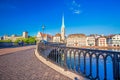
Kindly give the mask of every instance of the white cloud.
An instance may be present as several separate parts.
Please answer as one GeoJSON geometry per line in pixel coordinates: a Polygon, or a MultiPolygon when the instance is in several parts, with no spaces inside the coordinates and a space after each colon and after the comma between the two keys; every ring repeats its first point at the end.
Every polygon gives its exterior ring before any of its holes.
{"type": "Polygon", "coordinates": [[[72,2],[72,6],[76,7],[80,7],[80,4],[78,3],[74,0],[72,2]]]}
{"type": "Polygon", "coordinates": [[[74,0],[73,0],[71,5],[70,8],[71,11],[76,14],[80,14],[81,13],[80,10],[81,12],[80,8],[80,4],[78,3],[74,0]]]}
{"type": "Polygon", "coordinates": [[[64,0],[67,2],[65,2],[69,10],[74,14],[81,14],[81,7],[80,3],[75,0],[64,0]]]}
{"type": "Polygon", "coordinates": [[[79,14],[80,14],[80,10],[74,10],[74,12],[72,13],[79,14]]]}

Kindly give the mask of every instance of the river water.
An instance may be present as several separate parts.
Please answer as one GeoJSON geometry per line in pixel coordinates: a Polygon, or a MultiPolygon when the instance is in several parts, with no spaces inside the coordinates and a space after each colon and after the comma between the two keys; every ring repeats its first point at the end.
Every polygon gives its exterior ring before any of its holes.
{"type": "MultiPolygon", "coordinates": [[[[77,71],[79,74],[79,72],[82,73],[84,72],[84,56],[82,55],[81,54],[80,59],[79,61],[78,55],[79,54],[75,55],[75,60],[74,57],[74,53],[71,53],[71,59],[70,56],[69,52],[67,53],[67,57],[66,60],[67,58],[66,63],[68,68],[73,71],[77,71]]],[[[113,65],[112,58],[108,56],[106,60],[106,66],[107,72],[106,70],[107,73],[107,77],[106,75],[107,79],[108,80],[114,80],[113,75],[113,65]]],[[[99,71],[98,72],[100,80],[104,80],[104,60],[102,56],[100,56],[98,61],[99,69],[98,67],[99,71]]],[[[92,72],[91,70],[92,74],[92,77],[95,78],[97,73],[96,68],[96,57],[93,57],[96,55],[93,55],[92,60],[92,72]]],[[[85,58],[86,62],[86,68],[85,66],[86,71],[86,75],[89,75],[90,73],[90,60],[89,55],[86,55],[86,60],[85,58]]],[[[62,58],[59,60],[58,59],[58,64],[60,61],[60,64],[64,63],[64,57],[60,57],[62,58]]],[[[116,49],[117,50],[113,49],[110,49],[106,51],[113,51],[120,52],[120,50],[116,49]]],[[[119,65],[120,67],[120,62],[119,65]]]]}
{"type": "MultiPolygon", "coordinates": [[[[79,69],[78,68],[80,67],[80,72],[84,73],[83,72],[84,68],[84,58],[82,55],[80,58],[80,65],[79,67],[78,64],[78,59],[77,55],[75,59],[76,65],[74,69],[74,59],[72,56],[71,61],[69,56],[68,54],[67,59],[67,67],[70,69],[75,70],[79,72],[79,69]]],[[[113,71],[112,60],[109,56],[107,59],[107,80],[114,80],[113,77],[113,71]]],[[[103,80],[104,78],[104,64],[102,56],[99,60],[99,74],[100,80],[103,80]]],[[[92,61],[92,76],[95,77],[96,77],[96,58],[93,58],[92,61]]],[[[86,75],[89,75],[90,71],[90,60],[88,56],[86,59],[86,75]]]]}

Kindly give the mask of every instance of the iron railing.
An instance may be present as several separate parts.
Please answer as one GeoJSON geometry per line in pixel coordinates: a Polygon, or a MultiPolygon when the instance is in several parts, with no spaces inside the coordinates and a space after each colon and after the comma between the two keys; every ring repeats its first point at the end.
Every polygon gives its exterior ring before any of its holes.
{"type": "Polygon", "coordinates": [[[45,44],[40,43],[39,45],[38,43],[38,49],[39,53],[47,59],[48,59],[58,65],[62,67],[66,70],[69,70],[76,73],[84,76],[92,80],[120,80],[120,52],[109,51],[99,50],[85,49],[79,48],[67,47],[63,44],[55,44],[51,43],[45,44]]]}

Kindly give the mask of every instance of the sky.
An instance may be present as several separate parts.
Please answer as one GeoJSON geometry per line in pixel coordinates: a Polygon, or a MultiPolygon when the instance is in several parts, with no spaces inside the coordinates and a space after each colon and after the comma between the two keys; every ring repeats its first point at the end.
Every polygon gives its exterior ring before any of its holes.
{"type": "Polygon", "coordinates": [[[21,35],[23,31],[27,31],[29,35],[33,36],[36,35],[37,35],[38,31],[42,32],[42,25],[45,25],[45,30],[44,32],[48,34],[55,35],[56,33],[60,33],[62,22],[62,16],[64,13],[65,25],[66,35],[72,34],[75,33],[82,33],[87,35],[92,34],[106,34],[104,35],[113,34],[119,34],[120,32],[120,0],[0,0],[0,36],[6,35],[4,34],[10,35],[14,34],[21,35]]]}

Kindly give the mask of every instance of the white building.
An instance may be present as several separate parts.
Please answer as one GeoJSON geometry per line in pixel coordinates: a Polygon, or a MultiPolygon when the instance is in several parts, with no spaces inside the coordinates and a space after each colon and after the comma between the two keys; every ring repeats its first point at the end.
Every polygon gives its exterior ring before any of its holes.
{"type": "Polygon", "coordinates": [[[23,38],[28,38],[28,32],[23,32],[23,38]]]}
{"type": "Polygon", "coordinates": [[[96,46],[105,47],[107,47],[107,41],[106,37],[102,36],[102,37],[97,38],[96,42],[96,46]]]}
{"type": "Polygon", "coordinates": [[[108,35],[107,38],[107,44],[108,46],[112,46],[112,37],[115,35],[108,35]]]}
{"type": "Polygon", "coordinates": [[[28,38],[28,32],[23,32],[22,36],[17,36],[14,34],[11,36],[5,35],[3,36],[3,40],[10,40],[14,42],[16,40],[20,38],[28,38]]]}
{"type": "Polygon", "coordinates": [[[95,37],[93,36],[87,36],[86,41],[86,43],[87,41],[86,46],[95,46],[95,37]]]}
{"type": "Polygon", "coordinates": [[[116,34],[118,35],[114,35],[112,38],[112,46],[116,47],[120,47],[120,34],[116,34]]]}
{"type": "Polygon", "coordinates": [[[57,42],[60,43],[61,41],[61,34],[57,33],[53,38],[53,42],[57,42]]]}
{"type": "Polygon", "coordinates": [[[65,46],[72,47],[79,47],[86,46],[86,38],[85,34],[70,34],[67,39],[67,45],[65,46]]]}
{"type": "Polygon", "coordinates": [[[44,34],[40,32],[39,31],[36,37],[36,40],[39,41],[44,40],[50,42],[52,42],[52,36],[48,34],[44,34]]]}

